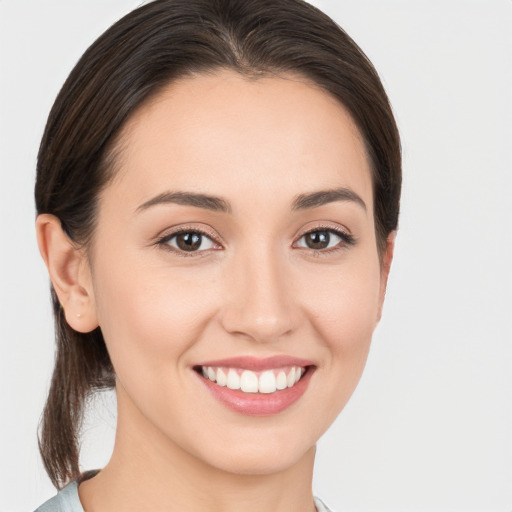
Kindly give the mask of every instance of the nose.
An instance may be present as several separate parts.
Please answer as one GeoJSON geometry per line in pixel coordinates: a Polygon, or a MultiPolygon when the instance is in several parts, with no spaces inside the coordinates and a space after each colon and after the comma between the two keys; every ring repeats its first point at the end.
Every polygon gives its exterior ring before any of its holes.
{"type": "Polygon", "coordinates": [[[221,312],[221,322],[225,330],[232,334],[262,343],[272,343],[289,336],[297,329],[301,317],[299,304],[297,302],[289,265],[284,258],[269,250],[239,256],[226,270],[227,275],[225,280],[226,284],[224,302],[221,312]]]}

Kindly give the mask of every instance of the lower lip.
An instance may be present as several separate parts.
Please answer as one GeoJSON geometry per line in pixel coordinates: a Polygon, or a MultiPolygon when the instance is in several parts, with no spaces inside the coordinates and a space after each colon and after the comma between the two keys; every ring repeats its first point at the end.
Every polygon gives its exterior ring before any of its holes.
{"type": "Polygon", "coordinates": [[[308,367],[307,371],[296,384],[292,387],[266,394],[262,393],[246,393],[239,390],[233,390],[224,386],[220,386],[199,374],[197,374],[198,377],[214,397],[230,409],[238,413],[254,416],[268,416],[280,413],[297,401],[305,392],[314,371],[314,367],[308,367]]]}

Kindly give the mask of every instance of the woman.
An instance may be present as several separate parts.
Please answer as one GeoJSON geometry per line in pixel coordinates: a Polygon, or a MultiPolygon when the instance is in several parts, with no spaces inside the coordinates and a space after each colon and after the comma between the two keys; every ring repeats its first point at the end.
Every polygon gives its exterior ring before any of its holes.
{"type": "Polygon", "coordinates": [[[54,373],[43,420],[40,445],[48,475],[61,492],[38,511],[175,510],[329,510],[310,491],[316,442],[348,401],[361,375],[374,329],[380,317],[393,250],[400,196],[400,143],[389,103],[375,70],[355,43],[325,15],[300,0],[156,0],[130,13],[101,36],[83,56],[64,85],[51,111],[38,158],[36,193],[38,243],[51,278],[58,346],[54,373]],[[105,469],[81,474],[78,453],[78,435],[85,400],[95,390],[114,386],[117,392],[118,422],[114,452],[105,469]]]}

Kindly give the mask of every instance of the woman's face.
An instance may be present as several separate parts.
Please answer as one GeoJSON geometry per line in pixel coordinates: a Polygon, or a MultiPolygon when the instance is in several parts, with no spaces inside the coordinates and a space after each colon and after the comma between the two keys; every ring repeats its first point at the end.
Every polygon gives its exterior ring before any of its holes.
{"type": "Polygon", "coordinates": [[[292,466],[309,452],[349,399],[363,370],[373,332],[379,318],[387,274],[381,267],[376,247],[371,175],[361,136],[347,111],[329,95],[300,77],[245,79],[229,70],[176,81],[135,114],[122,132],[116,177],[100,195],[97,227],[90,255],[92,305],[116,371],[119,408],[119,432],[157,454],[178,453],[228,472],[268,474],[292,466]]]}

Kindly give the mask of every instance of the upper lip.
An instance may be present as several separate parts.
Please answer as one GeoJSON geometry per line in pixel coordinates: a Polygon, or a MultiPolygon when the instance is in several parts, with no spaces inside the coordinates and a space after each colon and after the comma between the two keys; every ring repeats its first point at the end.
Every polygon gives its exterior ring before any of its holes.
{"type": "Polygon", "coordinates": [[[245,369],[255,371],[261,371],[285,367],[291,366],[302,367],[312,366],[313,362],[305,359],[284,355],[277,355],[272,357],[258,358],[251,356],[241,356],[202,362],[196,366],[236,368],[245,369]]]}

